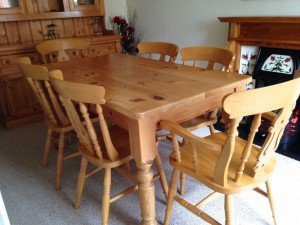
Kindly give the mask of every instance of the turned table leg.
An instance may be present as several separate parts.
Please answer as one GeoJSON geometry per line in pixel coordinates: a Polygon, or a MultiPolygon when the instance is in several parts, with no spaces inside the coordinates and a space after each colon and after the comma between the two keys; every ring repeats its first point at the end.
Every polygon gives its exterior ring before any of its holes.
{"type": "Polygon", "coordinates": [[[156,215],[155,210],[155,191],[152,179],[153,179],[153,173],[151,169],[152,164],[156,156],[156,144],[155,131],[157,127],[157,123],[156,120],[150,117],[146,117],[142,119],[133,120],[133,119],[128,121],[129,134],[130,140],[130,144],[132,155],[135,161],[138,168],[137,174],[139,195],[141,212],[142,222],[143,225],[157,225],[156,215]]]}
{"type": "Polygon", "coordinates": [[[140,205],[141,209],[142,223],[144,225],[155,225],[157,224],[155,211],[155,191],[152,179],[153,177],[153,172],[151,169],[152,163],[147,164],[145,163],[139,163],[138,165],[137,163],[138,169],[137,175],[139,188],[138,194],[139,192],[140,205]]]}

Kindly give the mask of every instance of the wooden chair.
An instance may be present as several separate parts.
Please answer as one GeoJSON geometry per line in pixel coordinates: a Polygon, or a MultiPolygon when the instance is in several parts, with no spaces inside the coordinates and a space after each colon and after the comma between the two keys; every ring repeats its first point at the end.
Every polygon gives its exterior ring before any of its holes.
{"type": "MultiPolygon", "coordinates": [[[[197,63],[208,63],[204,69],[209,70],[219,69],[227,72],[231,71],[231,67],[230,67],[234,60],[234,54],[230,50],[222,48],[205,46],[195,46],[191,47],[181,48],[181,53],[183,64],[185,64],[188,62],[192,62],[192,66],[197,67],[197,63]],[[220,64],[218,69],[218,64],[220,64]]],[[[217,115],[218,109],[214,109],[216,110],[206,112],[206,113],[190,120],[181,123],[181,126],[190,131],[205,127],[208,127],[211,133],[215,133],[216,132],[213,125],[217,122],[217,115]]],[[[184,195],[185,189],[185,176],[183,173],[181,176],[180,193],[184,195]]]]}
{"type": "MultiPolygon", "coordinates": [[[[212,70],[217,69],[217,64],[221,65],[220,69],[227,72],[231,72],[231,64],[234,59],[234,53],[227,49],[220,48],[216,47],[200,46],[196,46],[192,47],[181,48],[181,53],[183,64],[185,64],[188,62],[192,62],[192,65],[196,67],[198,62],[207,62],[206,70],[212,70]]],[[[216,117],[217,110],[207,113],[206,114],[185,122],[180,125],[191,131],[198,129],[202,127],[208,126],[212,134],[215,132],[213,125],[217,122],[216,117]]]]}
{"type": "Polygon", "coordinates": [[[78,58],[82,57],[83,58],[87,57],[87,50],[90,45],[90,40],[88,39],[76,38],[64,38],[60,39],[56,39],[44,41],[36,45],[36,50],[40,53],[41,57],[43,63],[58,61],[67,61],[71,58],[78,58]],[[66,53],[66,51],[68,51],[71,50],[71,55],[66,53]]]}
{"type": "MultiPolygon", "coordinates": [[[[74,206],[75,210],[79,207],[85,180],[87,178],[99,170],[104,169],[105,173],[103,185],[102,210],[102,224],[108,224],[110,203],[111,203],[137,190],[137,180],[126,171],[122,170],[120,166],[127,164],[132,158],[130,149],[129,136],[128,132],[117,126],[108,127],[104,118],[101,105],[105,103],[104,95],[106,90],[101,86],[91,85],[69,82],[61,80],[62,76],[61,70],[51,71],[51,82],[59,94],[71,122],[74,127],[80,142],[80,146],[79,150],[82,155],[82,159],[78,182],[77,197],[74,206]],[[132,186],[114,197],[110,197],[111,177],[111,170],[113,168],[133,182],[132,186]],[[97,134],[97,132],[91,121],[87,108],[87,104],[93,105],[97,113],[101,132],[97,134]],[[88,162],[97,167],[87,174],[87,168],[88,162]],[[80,109],[80,113],[75,110],[74,103],[79,104],[80,109]],[[81,116],[84,118],[86,127],[79,121],[81,116]]],[[[162,165],[158,163],[161,161],[158,153],[155,161],[165,194],[168,192],[168,188],[162,165]]]]}
{"type": "Polygon", "coordinates": [[[237,194],[249,190],[253,190],[268,198],[272,211],[275,224],[278,224],[276,216],[270,178],[275,166],[276,159],[274,153],[278,146],[286,125],[289,121],[293,109],[300,92],[300,78],[276,85],[248,91],[234,93],[225,98],[223,103],[223,107],[230,119],[229,133],[217,132],[205,138],[201,138],[193,135],[181,126],[172,122],[166,121],[161,121],[161,128],[170,130],[173,138],[173,151],[170,156],[170,163],[174,168],[172,175],[168,198],[165,220],[165,225],[169,225],[174,200],[210,224],[221,224],[210,216],[202,211],[201,207],[221,194],[225,194],[225,205],[226,225],[234,224],[234,220],[232,216],[232,207],[231,198],[233,194],[237,194]],[[187,174],[208,187],[214,191],[214,192],[195,205],[193,205],[176,195],[176,187],[180,172],[187,174]],[[275,110],[280,109],[278,114],[271,113],[273,120],[265,141],[261,148],[253,144],[254,136],[260,125],[262,114],[275,110]],[[251,115],[255,115],[249,134],[247,141],[237,137],[237,128],[242,118],[251,115]],[[183,146],[179,146],[176,137],[178,135],[183,137],[185,141],[183,146]],[[263,183],[266,185],[266,192],[257,187],[263,183]]]}
{"type": "Polygon", "coordinates": [[[221,64],[221,70],[224,71],[231,72],[231,64],[234,58],[234,53],[229,50],[224,48],[205,46],[194,46],[190,47],[182,48],[180,52],[182,57],[183,64],[185,64],[190,61],[190,62],[194,63],[192,64],[195,68],[197,66],[197,62],[207,62],[207,66],[203,68],[207,70],[212,70],[216,69],[216,64],[221,64]]]}
{"type": "MultiPolygon", "coordinates": [[[[179,48],[176,44],[164,42],[144,42],[138,44],[139,56],[142,57],[146,57],[150,59],[152,59],[155,55],[159,55],[159,56],[158,60],[161,61],[165,62],[174,63],[175,60],[178,54],[179,48]]],[[[157,133],[156,138],[157,142],[156,142],[158,147],[158,141],[164,140],[171,136],[168,134],[159,134],[157,133]]]]}
{"type": "Polygon", "coordinates": [[[176,44],[164,42],[144,42],[138,44],[139,55],[140,57],[144,57],[146,54],[150,60],[155,55],[159,55],[159,60],[161,61],[170,62],[174,62],[178,54],[179,48],[176,44]]]}
{"type": "Polygon", "coordinates": [[[56,188],[57,190],[61,188],[62,171],[63,165],[63,160],[69,159],[76,156],[80,156],[79,152],[72,154],[68,155],[64,155],[64,148],[66,135],[70,134],[71,131],[73,131],[73,127],[70,122],[58,98],[49,81],[49,74],[47,68],[43,66],[35,65],[31,64],[30,58],[26,57],[23,57],[16,60],[16,62],[23,73],[26,77],[28,82],[32,89],[35,95],[39,101],[43,109],[44,115],[44,119],[47,126],[47,135],[44,150],[44,157],[43,162],[44,166],[48,166],[48,161],[51,145],[57,141],[57,138],[55,138],[55,133],[59,133],[58,144],[57,166],[56,179],[56,188]]]}

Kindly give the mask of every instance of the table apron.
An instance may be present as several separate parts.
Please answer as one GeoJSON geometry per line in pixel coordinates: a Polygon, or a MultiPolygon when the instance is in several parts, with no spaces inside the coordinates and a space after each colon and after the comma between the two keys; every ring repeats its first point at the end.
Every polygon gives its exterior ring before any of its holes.
{"type": "Polygon", "coordinates": [[[223,98],[227,95],[231,93],[245,89],[244,85],[233,88],[229,88],[218,92],[208,93],[205,98],[201,99],[198,101],[183,103],[174,107],[170,107],[168,111],[162,111],[145,116],[143,118],[137,119],[130,118],[116,111],[105,106],[103,106],[103,111],[106,118],[129,132],[131,149],[132,154],[134,158],[137,163],[152,163],[155,157],[156,153],[156,146],[155,131],[159,129],[159,121],[164,120],[169,120],[175,122],[182,122],[195,117],[204,113],[221,107],[223,98]]]}

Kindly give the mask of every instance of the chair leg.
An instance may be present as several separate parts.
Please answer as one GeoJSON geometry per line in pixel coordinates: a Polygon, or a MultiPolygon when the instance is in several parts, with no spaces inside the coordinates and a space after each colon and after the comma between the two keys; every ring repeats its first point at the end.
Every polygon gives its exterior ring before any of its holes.
{"type": "Polygon", "coordinates": [[[186,183],[186,175],[185,174],[181,172],[180,175],[180,190],[179,191],[180,195],[183,195],[185,193],[186,183]]]}
{"type": "Polygon", "coordinates": [[[69,135],[66,136],[67,145],[68,143],[69,145],[72,144],[72,133],[71,132],[67,134],[69,135]]]}
{"type": "Polygon", "coordinates": [[[43,164],[45,167],[48,166],[49,152],[50,154],[51,141],[53,133],[53,130],[50,128],[47,129],[47,134],[44,150],[44,155],[43,164]]]}
{"type": "Polygon", "coordinates": [[[228,225],[232,225],[234,224],[233,217],[233,208],[232,204],[231,195],[225,195],[225,214],[226,220],[225,224],[228,225]]]}
{"type": "Polygon", "coordinates": [[[210,125],[208,126],[211,134],[216,133],[216,131],[213,125],[210,125]]]}
{"type": "Polygon", "coordinates": [[[111,169],[106,167],[105,172],[103,187],[103,191],[102,204],[102,225],[108,225],[109,217],[110,200],[110,196],[111,180],[111,169]]]}
{"type": "Polygon", "coordinates": [[[88,160],[86,158],[82,157],[80,170],[78,179],[77,190],[77,195],[76,200],[74,204],[74,209],[78,209],[80,205],[83,190],[86,177],[86,171],[88,163],[88,160]]]}
{"type": "Polygon", "coordinates": [[[129,175],[130,173],[131,175],[131,165],[129,160],[125,165],[126,169],[129,175]]]}
{"type": "Polygon", "coordinates": [[[63,132],[61,132],[59,138],[59,146],[57,160],[57,167],[56,184],[56,190],[59,190],[61,188],[62,170],[63,165],[64,151],[65,133],[63,132]]]}
{"type": "Polygon", "coordinates": [[[158,173],[160,177],[161,186],[162,186],[164,194],[166,198],[167,199],[169,188],[168,186],[166,177],[164,169],[162,163],[161,158],[157,150],[155,161],[154,162],[157,168],[158,173]]]}
{"type": "Polygon", "coordinates": [[[169,225],[170,223],[171,216],[174,202],[174,197],[176,194],[177,187],[177,183],[179,178],[179,175],[180,171],[174,168],[172,175],[171,181],[170,183],[170,187],[168,195],[167,205],[164,222],[164,225],[169,225]]]}
{"type": "Polygon", "coordinates": [[[270,180],[269,180],[265,182],[268,196],[269,202],[271,208],[274,221],[274,224],[276,225],[278,224],[278,220],[277,217],[275,203],[274,205],[273,191],[272,189],[270,180]]]}

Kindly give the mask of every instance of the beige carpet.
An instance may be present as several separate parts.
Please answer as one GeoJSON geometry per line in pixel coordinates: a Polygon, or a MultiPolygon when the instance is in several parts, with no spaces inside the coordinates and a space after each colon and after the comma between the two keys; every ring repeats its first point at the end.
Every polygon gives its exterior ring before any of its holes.
{"type": "MultiPolygon", "coordinates": [[[[99,173],[90,178],[86,183],[82,202],[80,210],[74,210],[71,205],[76,193],[76,184],[80,161],[79,159],[71,160],[64,164],[62,188],[59,192],[54,190],[55,172],[56,163],[55,162],[56,152],[52,151],[49,168],[42,167],[42,152],[46,130],[42,122],[28,126],[7,131],[0,127],[0,188],[10,220],[12,225],[82,225],[89,225],[100,224],[101,186],[103,174],[99,173]]],[[[275,198],[277,205],[280,224],[285,225],[295,225],[300,224],[300,162],[278,155],[278,164],[273,178],[275,198]]],[[[253,191],[234,196],[235,216],[236,224],[254,225],[263,224],[273,224],[271,213],[267,200],[253,191]]],[[[110,224],[115,225],[123,224],[130,225],[139,224],[140,213],[137,195],[133,194],[116,202],[111,205],[110,224]]],[[[196,225],[197,224],[207,224],[175,203],[172,219],[172,224],[196,225]]],[[[212,191],[188,178],[186,198],[195,202],[212,191]]],[[[219,198],[205,207],[205,210],[224,224],[223,198],[219,198]]],[[[158,182],[156,185],[156,205],[158,222],[163,222],[165,207],[165,200],[158,182]]],[[[129,186],[129,182],[113,172],[113,194],[129,186]]],[[[167,156],[171,146],[167,143],[160,143],[160,151],[165,162],[165,169],[170,177],[171,169],[167,161],[167,156]]]]}

